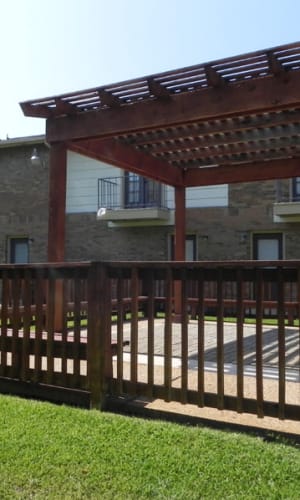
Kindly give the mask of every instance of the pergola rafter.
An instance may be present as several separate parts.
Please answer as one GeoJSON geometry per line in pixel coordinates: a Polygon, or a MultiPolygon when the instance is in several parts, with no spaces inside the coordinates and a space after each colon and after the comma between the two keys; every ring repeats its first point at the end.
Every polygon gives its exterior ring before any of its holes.
{"type": "Polygon", "coordinates": [[[180,69],[152,75],[114,84],[21,103],[25,115],[47,118],[46,138],[50,146],[50,194],[49,241],[55,240],[61,246],[59,251],[49,253],[49,260],[63,258],[64,248],[59,232],[64,235],[62,224],[57,224],[55,218],[64,218],[62,189],[58,203],[54,185],[61,181],[65,185],[65,156],[61,149],[67,148],[175,187],[176,235],[175,258],[184,259],[184,189],[188,187],[293,177],[300,176],[300,42],[180,69]],[[53,210],[53,204],[58,204],[60,210],[53,210]]]}

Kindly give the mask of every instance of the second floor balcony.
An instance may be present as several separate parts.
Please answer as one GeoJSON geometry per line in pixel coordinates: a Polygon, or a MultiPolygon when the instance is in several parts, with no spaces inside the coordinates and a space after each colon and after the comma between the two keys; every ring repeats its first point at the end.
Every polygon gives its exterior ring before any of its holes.
{"type": "Polygon", "coordinates": [[[125,173],[125,175],[120,177],[111,177],[98,179],[98,219],[116,222],[125,221],[133,221],[150,220],[168,222],[170,215],[170,211],[167,207],[167,199],[166,186],[156,182],[131,173],[125,173]]]}
{"type": "Polygon", "coordinates": [[[273,207],[274,219],[275,222],[300,222],[300,177],[297,177],[290,180],[289,185],[285,184],[278,180],[277,189],[277,200],[273,207]]]}

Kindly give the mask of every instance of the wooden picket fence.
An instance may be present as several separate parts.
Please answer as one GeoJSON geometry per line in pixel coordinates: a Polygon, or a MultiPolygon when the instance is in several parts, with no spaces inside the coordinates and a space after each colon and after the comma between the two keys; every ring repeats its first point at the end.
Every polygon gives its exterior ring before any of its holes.
{"type": "Polygon", "coordinates": [[[99,408],[104,408],[109,397],[142,396],[198,405],[283,418],[300,420],[300,387],[299,378],[300,261],[259,262],[255,261],[217,262],[127,262],[72,263],[0,266],[0,391],[99,408]],[[230,360],[226,359],[228,348],[227,328],[224,318],[228,313],[235,318],[235,324],[230,327],[230,360]],[[250,339],[246,330],[245,318],[248,314],[256,319],[250,339]],[[277,321],[270,334],[264,325],[265,316],[271,314],[277,321]],[[215,332],[210,332],[211,326],[204,320],[207,310],[215,314],[215,332]],[[265,377],[268,370],[272,372],[276,389],[271,396],[267,389],[271,382],[265,377]],[[246,374],[247,362],[252,370],[252,379],[246,374]],[[208,354],[215,357],[208,361],[208,354]],[[253,352],[247,353],[250,345],[253,352]],[[229,367],[233,373],[227,375],[229,367]],[[270,345],[265,344],[270,337],[270,345]]]}

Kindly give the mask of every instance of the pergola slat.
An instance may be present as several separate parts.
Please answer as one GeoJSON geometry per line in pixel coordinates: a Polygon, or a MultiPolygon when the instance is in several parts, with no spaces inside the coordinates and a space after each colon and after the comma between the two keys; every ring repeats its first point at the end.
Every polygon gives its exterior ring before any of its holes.
{"type": "MultiPolygon", "coordinates": [[[[47,118],[46,140],[55,151],[58,143],[64,148],[107,163],[137,174],[174,187],[176,191],[191,187],[286,178],[300,176],[300,42],[241,55],[95,88],[21,103],[24,113],[29,116],[43,116],[47,118]]],[[[61,210],[55,210],[59,220],[56,225],[52,215],[51,226],[56,228],[48,242],[58,240],[64,229],[62,221],[65,192],[57,195],[53,189],[50,194],[50,207],[59,204],[61,210]]],[[[60,168],[51,163],[50,186],[56,186],[60,168]]],[[[175,231],[179,233],[178,241],[184,241],[184,216],[175,231]]],[[[57,259],[57,252],[49,242],[52,258],[57,259]]],[[[183,209],[175,204],[175,212],[183,209]]],[[[63,255],[63,248],[58,252],[63,255]]]]}

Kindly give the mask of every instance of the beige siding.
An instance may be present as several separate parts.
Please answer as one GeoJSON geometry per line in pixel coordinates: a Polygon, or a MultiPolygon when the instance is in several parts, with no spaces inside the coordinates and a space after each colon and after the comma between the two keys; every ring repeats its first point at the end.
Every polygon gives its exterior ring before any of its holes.
{"type": "MultiPolygon", "coordinates": [[[[228,206],[228,184],[224,185],[212,186],[188,188],[186,194],[186,204],[187,208],[215,207],[224,207],[228,206]]],[[[168,186],[167,191],[167,207],[174,209],[174,189],[168,186]]]]}
{"type": "MultiPolygon", "coordinates": [[[[122,174],[122,170],[107,164],[83,156],[72,152],[68,152],[67,182],[66,209],[66,213],[83,213],[96,212],[98,208],[98,178],[120,177],[122,174]]],[[[208,207],[221,207],[228,206],[228,185],[187,188],[186,202],[187,208],[208,207]]],[[[174,209],[174,189],[167,186],[166,197],[166,204],[168,208],[174,209]]],[[[121,192],[120,194],[120,205],[121,203],[121,192]]]]}
{"type": "Polygon", "coordinates": [[[98,208],[98,178],[117,177],[121,175],[120,169],[75,153],[68,151],[67,181],[66,210],[67,213],[79,213],[96,212],[98,208]]]}

